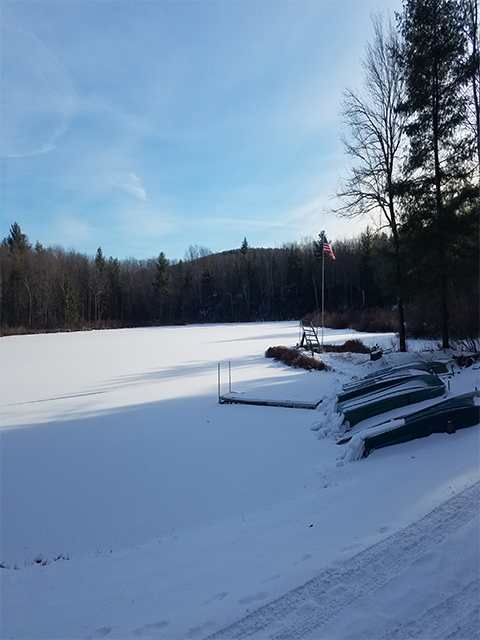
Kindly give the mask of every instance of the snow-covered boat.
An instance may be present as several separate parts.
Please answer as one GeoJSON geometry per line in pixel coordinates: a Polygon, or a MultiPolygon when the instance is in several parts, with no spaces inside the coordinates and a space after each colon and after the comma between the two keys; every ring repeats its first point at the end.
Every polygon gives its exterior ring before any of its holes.
{"type": "Polygon", "coordinates": [[[401,419],[373,427],[358,434],[364,442],[364,457],[368,456],[370,452],[376,449],[428,436],[433,433],[453,433],[457,430],[480,424],[480,392],[476,391],[447,399],[425,409],[413,413],[401,419]]]}
{"type": "Polygon", "coordinates": [[[389,367],[367,375],[362,380],[344,385],[342,393],[338,396],[338,403],[343,403],[353,398],[398,385],[401,383],[426,374],[447,373],[446,365],[442,363],[413,362],[408,364],[393,367],[389,367]]]}
{"type": "Polygon", "coordinates": [[[366,419],[395,409],[438,397],[445,394],[446,390],[444,384],[436,374],[425,371],[412,370],[391,377],[375,380],[370,385],[367,381],[363,387],[359,387],[356,395],[341,394],[337,401],[336,412],[343,415],[348,428],[366,419]]]}

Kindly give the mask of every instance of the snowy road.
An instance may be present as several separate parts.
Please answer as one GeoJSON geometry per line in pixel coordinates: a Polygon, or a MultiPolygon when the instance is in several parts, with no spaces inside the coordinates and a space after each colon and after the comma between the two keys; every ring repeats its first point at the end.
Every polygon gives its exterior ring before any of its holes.
{"type": "MultiPolygon", "coordinates": [[[[478,540],[478,518],[480,503],[480,481],[440,505],[418,521],[360,552],[339,566],[330,566],[307,582],[223,629],[209,636],[206,640],[237,640],[245,638],[267,638],[283,640],[331,638],[345,610],[382,590],[388,591],[389,584],[400,576],[412,570],[416,564],[423,564],[423,570],[428,570],[428,564],[435,555],[433,548],[446,543],[461,547],[463,539],[453,540],[456,535],[469,528],[473,534],[468,539],[478,540]]],[[[447,594],[441,594],[436,604],[421,611],[417,618],[401,622],[394,628],[378,630],[374,622],[365,622],[363,631],[357,627],[355,638],[383,638],[387,640],[411,638],[448,639],[480,639],[479,608],[479,582],[477,572],[473,566],[472,579],[457,584],[458,590],[451,588],[447,594]]]]}

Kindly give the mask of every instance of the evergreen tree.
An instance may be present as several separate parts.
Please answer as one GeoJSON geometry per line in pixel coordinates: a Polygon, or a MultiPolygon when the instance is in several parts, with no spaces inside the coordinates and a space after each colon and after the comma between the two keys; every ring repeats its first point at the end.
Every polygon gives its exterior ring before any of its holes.
{"type": "Polygon", "coordinates": [[[467,43],[467,53],[465,65],[466,75],[471,87],[469,106],[469,122],[472,132],[473,144],[475,148],[476,162],[476,178],[478,189],[478,194],[480,198],[480,39],[478,19],[478,5],[477,0],[463,0],[465,15],[467,43]]]}
{"type": "Polygon", "coordinates": [[[213,307],[216,299],[215,282],[215,277],[214,270],[209,259],[207,262],[201,274],[201,284],[202,306],[201,313],[204,319],[211,322],[213,318],[213,307]]]}
{"type": "Polygon", "coordinates": [[[465,143],[466,103],[466,79],[463,64],[466,48],[464,13],[459,0],[406,0],[400,21],[403,43],[402,59],[406,89],[406,96],[402,108],[409,118],[406,130],[409,138],[408,185],[408,217],[417,219],[410,222],[410,228],[422,234],[432,251],[432,262],[427,268],[437,270],[436,281],[439,293],[442,342],[444,348],[449,348],[448,285],[449,266],[448,249],[456,229],[455,218],[459,211],[461,202],[460,196],[465,186],[469,145],[465,143]]]}
{"type": "Polygon", "coordinates": [[[246,237],[244,237],[244,239],[240,248],[241,255],[245,257],[249,248],[248,242],[246,237]]]}
{"type": "Polygon", "coordinates": [[[16,222],[10,226],[10,233],[6,240],[12,254],[19,253],[19,254],[24,253],[31,248],[26,235],[22,232],[19,224],[16,222]]]}
{"type": "Polygon", "coordinates": [[[19,224],[16,222],[11,225],[9,236],[2,241],[2,245],[7,249],[4,264],[2,268],[2,322],[11,323],[14,327],[23,324],[31,327],[33,316],[33,295],[30,285],[30,259],[31,248],[26,235],[22,232],[19,224]],[[24,309],[29,309],[26,317],[24,309]]]}
{"type": "Polygon", "coordinates": [[[94,317],[95,325],[99,323],[105,310],[105,304],[107,281],[105,267],[106,269],[106,262],[101,247],[98,247],[94,260],[94,267],[92,270],[90,278],[90,287],[93,294],[94,310],[94,317]]]}
{"type": "Polygon", "coordinates": [[[302,294],[303,272],[303,268],[302,253],[300,247],[296,244],[292,244],[289,250],[288,257],[288,270],[287,274],[288,282],[288,290],[289,292],[288,299],[290,306],[290,317],[298,317],[305,314],[305,310],[302,314],[302,302],[301,298],[302,294]]]}
{"type": "Polygon", "coordinates": [[[169,261],[167,259],[163,251],[161,252],[155,264],[155,276],[153,284],[155,290],[155,294],[159,303],[159,321],[161,325],[164,320],[164,311],[165,303],[170,294],[171,281],[169,261]]]}
{"type": "Polygon", "coordinates": [[[122,295],[121,274],[121,268],[119,260],[116,258],[110,257],[106,266],[108,281],[108,285],[110,304],[110,313],[112,318],[119,319],[121,315],[121,299],[122,295]]]}
{"type": "Polygon", "coordinates": [[[245,307],[245,320],[249,316],[251,300],[250,291],[250,269],[248,257],[249,257],[249,245],[246,237],[245,236],[240,248],[241,260],[242,293],[245,307]]]}

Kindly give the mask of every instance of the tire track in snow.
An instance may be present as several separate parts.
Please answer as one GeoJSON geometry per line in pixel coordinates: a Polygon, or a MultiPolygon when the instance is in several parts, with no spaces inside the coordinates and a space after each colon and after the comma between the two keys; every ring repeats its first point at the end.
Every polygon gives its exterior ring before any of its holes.
{"type": "Polygon", "coordinates": [[[478,640],[480,637],[480,607],[477,601],[476,607],[471,609],[465,617],[459,622],[455,631],[450,634],[441,640],[478,640]]]}
{"type": "Polygon", "coordinates": [[[480,637],[479,612],[480,580],[476,579],[465,586],[460,591],[445,599],[435,606],[430,608],[417,618],[384,635],[384,640],[410,640],[428,638],[432,640],[453,640],[454,638],[476,640],[480,637]]]}
{"type": "Polygon", "coordinates": [[[361,598],[379,589],[393,577],[406,569],[425,553],[478,515],[480,504],[480,481],[446,501],[417,521],[357,554],[338,567],[327,567],[310,580],[273,601],[263,606],[234,623],[209,636],[204,640],[236,640],[259,637],[275,640],[295,640],[307,637],[315,631],[318,638],[318,629],[330,619],[361,598]]]}

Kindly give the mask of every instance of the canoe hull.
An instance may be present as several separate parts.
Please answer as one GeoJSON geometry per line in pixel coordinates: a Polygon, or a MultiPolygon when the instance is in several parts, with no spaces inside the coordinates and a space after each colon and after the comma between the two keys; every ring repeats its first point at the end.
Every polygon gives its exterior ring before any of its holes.
{"type": "Polygon", "coordinates": [[[342,402],[337,402],[336,412],[343,414],[350,427],[366,419],[403,407],[444,395],[446,391],[444,383],[434,374],[423,373],[420,375],[410,376],[405,379],[398,380],[387,387],[377,387],[372,391],[354,397],[342,402]]]}
{"type": "Polygon", "coordinates": [[[480,424],[480,392],[474,392],[446,400],[426,409],[416,412],[405,417],[402,425],[392,429],[387,429],[382,433],[376,432],[373,436],[364,435],[364,455],[368,456],[373,450],[409,441],[414,439],[426,437],[434,433],[453,433],[457,430],[480,424]]]}

